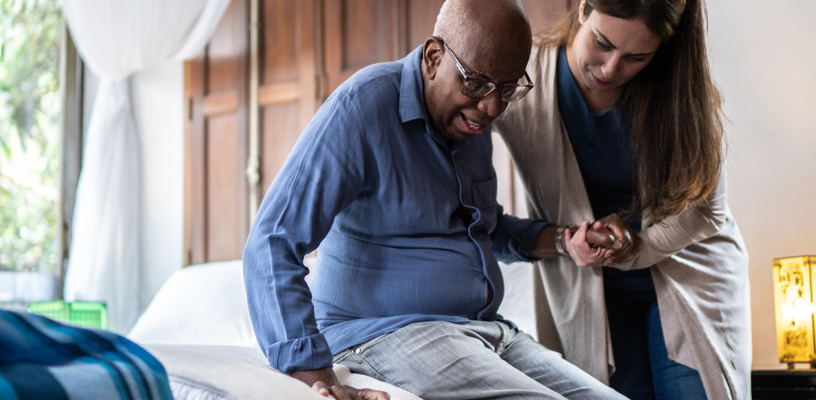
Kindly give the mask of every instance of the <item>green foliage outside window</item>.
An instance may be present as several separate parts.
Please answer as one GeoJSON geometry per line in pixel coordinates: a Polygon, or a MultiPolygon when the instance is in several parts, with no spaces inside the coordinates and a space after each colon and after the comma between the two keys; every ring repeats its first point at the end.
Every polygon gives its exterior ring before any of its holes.
{"type": "Polygon", "coordinates": [[[59,72],[61,31],[62,27],[61,0],[0,0],[0,271],[27,271],[57,274],[57,211],[59,195],[60,102],[59,72]]]}

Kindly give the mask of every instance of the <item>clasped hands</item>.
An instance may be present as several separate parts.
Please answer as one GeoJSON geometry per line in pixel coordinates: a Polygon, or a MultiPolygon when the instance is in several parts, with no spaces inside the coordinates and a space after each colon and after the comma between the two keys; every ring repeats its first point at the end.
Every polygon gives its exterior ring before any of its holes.
{"type": "Polygon", "coordinates": [[[563,236],[563,246],[569,253],[574,262],[580,267],[597,266],[612,266],[632,260],[641,250],[641,240],[618,214],[611,214],[593,223],[585,221],[578,227],[572,227],[565,230],[563,236]]]}

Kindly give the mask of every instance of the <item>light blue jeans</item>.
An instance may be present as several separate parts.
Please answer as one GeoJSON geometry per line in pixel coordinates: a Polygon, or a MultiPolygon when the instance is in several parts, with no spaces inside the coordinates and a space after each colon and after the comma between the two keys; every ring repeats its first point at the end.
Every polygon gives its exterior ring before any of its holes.
{"type": "Polygon", "coordinates": [[[519,331],[502,322],[473,321],[469,324],[458,324],[446,322],[431,322],[415,323],[339,353],[334,358],[334,362],[348,366],[351,371],[367,375],[405,389],[427,400],[446,399],[627,399],[562,358],[560,354],[543,347],[529,335],[519,331]]]}

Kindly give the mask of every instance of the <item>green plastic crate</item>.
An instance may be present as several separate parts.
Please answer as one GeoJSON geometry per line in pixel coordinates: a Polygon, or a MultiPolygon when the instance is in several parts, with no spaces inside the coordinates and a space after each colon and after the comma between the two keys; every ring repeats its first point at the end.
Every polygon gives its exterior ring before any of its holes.
{"type": "Polygon", "coordinates": [[[86,328],[103,329],[107,329],[107,312],[105,302],[77,302],[67,303],[63,301],[49,301],[47,302],[35,302],[27,304],[27,311],[31,313],[44,316],[57,321],[67,323],[86,328]]]}

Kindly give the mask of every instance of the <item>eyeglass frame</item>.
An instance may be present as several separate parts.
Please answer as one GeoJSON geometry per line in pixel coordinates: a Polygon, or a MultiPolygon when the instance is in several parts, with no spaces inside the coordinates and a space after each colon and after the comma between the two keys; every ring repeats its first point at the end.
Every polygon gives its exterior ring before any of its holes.
{"type": "Polygon", "coordinates": [[[446,44],[445,40],[438,36],[432,36],[442,42],[444,48],[450,56],[463,78],[464,82],[461,90],[463,94],[471,98],[483,98],[488,96],[493,93],[496,89],[500,89],[500,96],[501,100],[507,102],[520,100],[530,92],[534,88],[534,84],[526,71],[525,72],[524,76],[529,84],[501,84],[486,80],[483,79],[470,77],[464,69],[456,57],[446,44]],[[481,96],[473,96],[465,93],[465,88],[469,81],[477,81],[492,85],[492,88],[485,94],[481,96]],[[522,87],[527,88],[527,91],[517,99],[507,100],[504,97],[501,92],[505,87],[522,87]]]}

